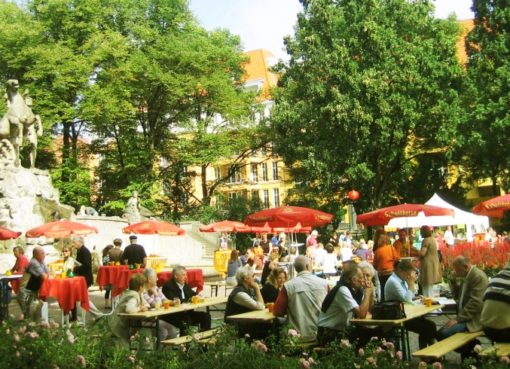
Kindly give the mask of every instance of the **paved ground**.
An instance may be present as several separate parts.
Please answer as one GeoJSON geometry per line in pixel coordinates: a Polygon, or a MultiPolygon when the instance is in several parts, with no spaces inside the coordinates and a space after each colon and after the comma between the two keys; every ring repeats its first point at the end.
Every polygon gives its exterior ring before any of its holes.
{"type": "MultiPolygon", "coordinates": [[[[92,287],[89,291],[90,301],[102,312],[106,314],[112,311],[110,309],[106,309],[105,306],[104,291],[100,291],[97,287],[92,287]]],[[[60,309],[56,300],[52,299],[49,302],[49,318],[60,323],[62,317],[60,309]]],[[[448,315],[430,316],[429,318],[435,322],[437,327],[441,327],[448,319],[448,315]]],[[[212,311],[213,325],[220,325],[223,321],[223,312],[212,311]]],[[[417,334],[410,332],[410,338],[411,352],[418,350],[418,343],[417,334]]],[[[446,360],[450,363],[455,364],[460,364],[460,355],[456,353],[451,353],[446,356],[446,360]]],[[[9,306],[9,312],[16,317],[21,313],[17,303],[14,299],[9,306]]],[[[211,288],[206,284],[203,292],[204,296],[211,296],[211,288]]],[[[86,317],[87,324],[91,322],[95,317],[89,313],[86,317]]],[[[219,288],[218,296],[224,296],[225,292],[224,286],[219,288]]],[[[490,344],[486,339],[482,338],[482,346],[487,346],[490,344]]],[[[412,361],[417,363],[418,359],[413,359],[412,361]]],[[[226,291],[229,293],[230,289],[226,291]]]]}

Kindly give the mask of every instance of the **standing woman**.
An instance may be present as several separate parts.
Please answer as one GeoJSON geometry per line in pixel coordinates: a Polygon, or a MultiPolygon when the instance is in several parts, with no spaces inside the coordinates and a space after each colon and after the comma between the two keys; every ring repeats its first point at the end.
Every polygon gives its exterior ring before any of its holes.
{"type": "Polygon", "coordinates": [[[376,247],[374,254],[373,266],[377,270],[379,278],[380,283],[381,295],[381,300],[384,301],[384,287],[388,279],[394,271],[394,266],[395,262],[399,259],[397,254],[393,246],[391,245],[389,236],[385,233],[381,233],[378,238],[376,247]]]}
{"type": "Polygon", "coordinates": [[[231,253],[231,255],[227,265],[227,272],[226,285],[229,286],[236,286],[237,284],[236,277],[235,277],[238,267],[239,269],[242,265],[239,255],[239,251],[237,249],[233,249],[231,253]]]}
{"type": "Polygon", "coordinates": [[[421,226],[420,232],[423,239],[421,248],[419,252],[420,264],[420,271],[419,282],[422,288],[422,294],[426,297],[433,297],[433,285],[441,282],[442,277],[441,272],[441,268],[438,255],[438,248],[436,240],[432,235],[431,229],[427,226],[421,226]]]}

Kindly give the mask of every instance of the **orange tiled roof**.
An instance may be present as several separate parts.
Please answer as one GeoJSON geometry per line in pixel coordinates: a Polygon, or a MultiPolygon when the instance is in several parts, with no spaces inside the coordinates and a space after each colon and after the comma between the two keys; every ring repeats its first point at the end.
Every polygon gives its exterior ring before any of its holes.
{"type": "Polygon", "coordinates": [[[276,86],[278,80],[277,75],[269,70],[273,64],[272,61],[276,59],[272,53],[266,50],[260,49],[250,51],[244,53],[249,57],[249,60],[244,67],[247,75],[245,83],[248,85],[254,84],[260,86],[261,90],[261,99],[264,100],[271,99],[270,90],[272,87],[276,86]]]}

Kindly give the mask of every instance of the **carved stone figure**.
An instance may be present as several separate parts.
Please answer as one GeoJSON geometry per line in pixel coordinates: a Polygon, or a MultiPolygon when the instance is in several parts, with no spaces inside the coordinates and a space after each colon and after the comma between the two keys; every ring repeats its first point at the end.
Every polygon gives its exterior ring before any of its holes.
{"type": "Polygon", "coordinates": [[[140,210],[140,206],[137,191],[133,191],[131,196],[128,201],[125,208],[124,217],[128,220],[130,224],[138,222],[141,220],[140,210]]]}
{"type": "Polygon", "coordinates": [[[99,215],[97,211],[92,207],[88,207],[84,205],[80,206],[79,215],[84,216],[97,216],[99,215]]]}
{"type": "MultiPolygon", "coordinates": [[[[20,167],[20,149],[23,143],[24,137],[28,141],[31,147],[30,152],[30,165],[33,169],[35,165],[37,143],[37,136],[42,136],[42,126],[40,116],[34,115],[31,108],[32,104],[32,100],[28,95],[26,90],[23,96],[18,92],[19,86],[18,80],[13,79],[9,79],[6,85],[6,92],[5,96],[7,105],[7,111],[4,116],[0,119],[0,140],[4,140],[9,141],[14,151],[14,166],[20,167]]],[[[3,155],[0,161],[5,162],[3,155]]]]}

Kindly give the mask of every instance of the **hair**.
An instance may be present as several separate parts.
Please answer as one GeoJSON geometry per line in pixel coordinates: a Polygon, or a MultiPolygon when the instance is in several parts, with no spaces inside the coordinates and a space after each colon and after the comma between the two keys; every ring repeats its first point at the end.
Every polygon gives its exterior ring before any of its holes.
{"type": "Polygon", "coordinates": [[[244,266],[237,269],[235,276],[237,283],[239,286],[243,284],[245,278],[253,275],[253,270],[248,266],[244,266]]]}
{"type": "Polygon", "coordinates": [[[421,227],[420,230],[421,233],[424,238],[429,237],[432,235],[432,231],[430,227],[425,225],[421,227]]]}
{"type": "Polygon", "coordinates": [[[390,237],[385,233],[380,235],[377,241],[377,248],[387,245],[390,245],[390,237]]]}
{"type": "Polygon", "coordinates": [[[130,279],[129,282],[129,289],[133,291],[139,291],[141,287],[142,287],[146,284],[147,280],[147,279],[144,274],[133,274],[130,279]]]}
{"type": "Polygon", "coordinates": [[[380,228],[376,230],[373,239],[373,250],[375,251],[378,247],[378,243],[379,239],[382,235],[386,234],[386,231],[384,229],[380,228]]]}
{"type": "Polygon", "coordinates": [[[71,239],[72,243],[77,242],[81,245],[84,245],[84,237],[82,236],[73,235],[71,239]]]}
{"type": "Polygon", "coordinates": [[[405,272],[413,270],[416,270],[416,268],[415,268],[410,260],[402,259],[398,261],[397,260],[395,267],[397,272],[405,272]]]}
{"type": "Polygon", "coordinates": [[[113,248],[113,245],[110,244],[106,246],[102,251],[102,256],[104,257],[108,255],[109,250],[113,248]]]}
{"type": "Polygon", "coordinates": [[[299,273],[305,270],[306,270],[307,265],[309,265],[309,260],[306,256],[300,255],[301,256],[297,256],[293,264],[294,267],[297,273],[299,273]]]}
{"type": "Polygon", "coordinates": [[[331,243],[327,243],[325,248],[328,253],[333,253],[335,249],[334,245],[331,243]]]}
{"type": "Polygon", "coordinates": [[[459,266],[466,266],[470,264],[470,260],[468,256],[463,255],[459,255],[453,260],[453,264],[459,266]]]}
{"type": "Polygon", "coordinates": [[[62,248],[62,252],[67,251],[65,250],[70,251],[73,250],[71,249],[73,248],[68,245],[64,245],[62,248]]]}
{"type": "Polygon", "coordinates": [[[345,284],[351,286],[353,277],[357,275],[360,267],[355,263],[353,261],[352,263],[348,263],[344,264],[349,266],[343,269],[342,274],[340,280],[345,284]]]}
{"type": "Polygon", "coordinates": [[[279,267],[275,268],[270,272],[270,273],[267,279],[267,282],[276,288],[278,287],[277,284],[277,279],[280,274],[283,273],[285,274],[286,279],[288,279],[287,271],[283,268],[279,267]]]}
{"type": "Polygon", "coordinates": [[[375,276],[377,275],[377,271],[375,269],[372,264],[365,260],[360,262],[356,265],[361,269],[369,269],[371,272],[373,276],[375,276]]]}
{"type": "Polygon", "coordinates": [[[20,246],[16,246],[13,248],[13,252],[17,251],[19,254],[24,255],[24,249],[20,246]]]}
{"type": "Polygon", "coordinates": [[[122,244],[122,240],[119,238],[115,238],[113,241],[114,246],[116,247],[120,247],[122,244]]]}
{"type": "Polygon", "coordinates": [[[232,263],[238,260],[239,258],[239,251],[237,249],[233,249],[230,256],[229,263],[232,263]]]}
{"type": "Polygon", "coordinates": [[[152,277],[156,277],[157,279],[157,274],[155,270],[151,268],[146,268],[143,273],[144,276],[146,277],[147,281],[152,277]]]}
{"type": "Polygon", "coordinates": [[[173,269],[172,276],[173,274],[173,278],[175,278],[176,274],[186,273],[186,268],[184,266],[180,265],[176,265],[173,269]]]}
{"type": "Polygon", "coordinates": [[[34,257],[36,257],[40,252],[44,253],[44,249],[40,246],[35,246],[32,251],[33,258],[34,257]]]}

